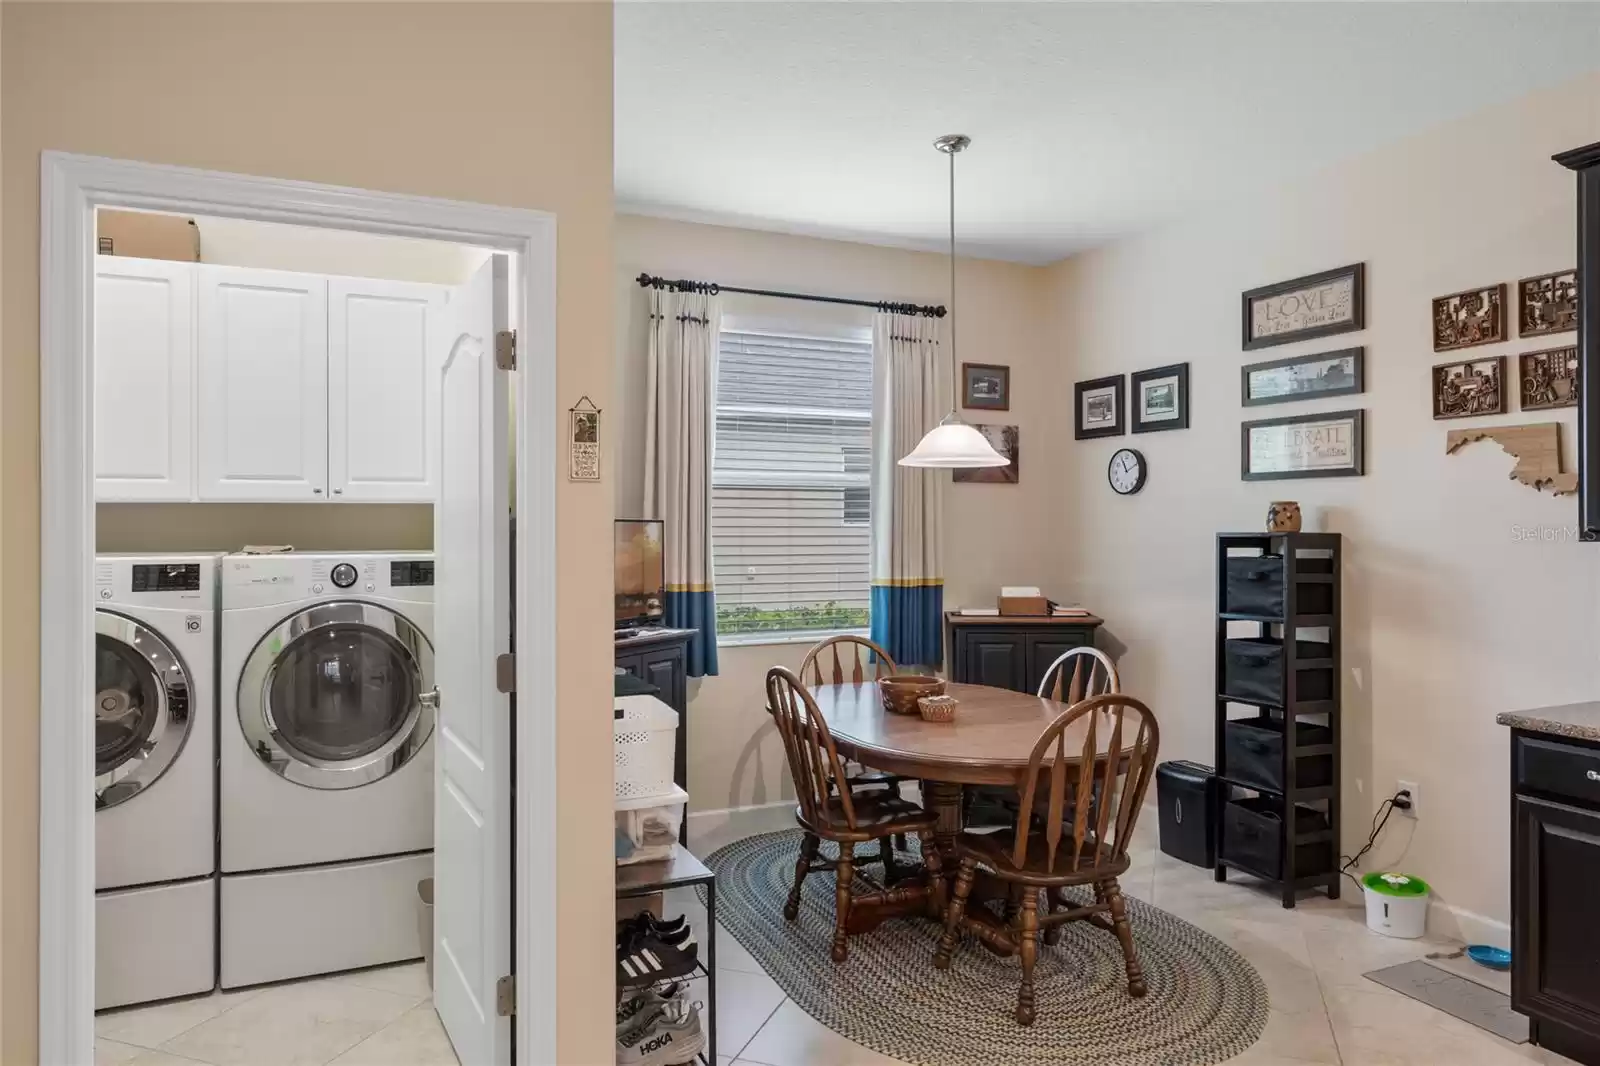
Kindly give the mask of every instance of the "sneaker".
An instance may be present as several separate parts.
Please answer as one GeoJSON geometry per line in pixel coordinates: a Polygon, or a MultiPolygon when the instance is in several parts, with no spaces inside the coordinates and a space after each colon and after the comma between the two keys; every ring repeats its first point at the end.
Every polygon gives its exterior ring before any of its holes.
{"type": "Polygon", "coordinates": [[[653,930],[660,933],[677,933],[687,927],[687,915],[680,915],[675,918],[666,920],[658,919],[648,911],[642,911],[617,924],[617,938],[619,943],[628,937],[644,932],[653,930]]]}
{"type": "Polygon", "coordinates": [[[619,1066],[677,1066],[692,1062],[705,1048],[705,1035],[701,1024],[699,1004],[690,1005],[684,1010],[682,1004],[650,1011],[645,1022],[618,1037],[616,1045],[616,1061],[619,1066]]]}
{"type": "Polygon", "coordinates": [[[653,1011],[666,1009],[670,1004],[677,1004],[681,1010],[687,995],[687,986],[680,982],[674,982],[661,988],[649,987],[630,996],[624,996],[618,1006],[616,1014],[616,1032],[619,1037],[629,1030],[637,1027],[653,1011]]]}
{"type": "Polygon", "coordinates": [[[617,959],[617,988],[635,988],[686,975],[693,971],[697,965],[698,948],[691,931],[686,927],[676,934],[641,933],[619,945],[617,959]]]}

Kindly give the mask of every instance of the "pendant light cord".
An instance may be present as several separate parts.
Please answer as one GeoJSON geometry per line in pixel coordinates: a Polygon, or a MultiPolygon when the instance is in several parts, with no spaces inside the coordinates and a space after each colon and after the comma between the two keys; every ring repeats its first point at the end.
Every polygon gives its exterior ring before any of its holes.
{"type": "Polygon", "coordinates": [[[950,165],[949,188],[949,244],[950,266],[950,299],[951,407],[952,412],[959,412],[958,395],[958,380],[956,356],[956,261],[955,234],[955,165],[956,151],[948,152],[950,165]]]}

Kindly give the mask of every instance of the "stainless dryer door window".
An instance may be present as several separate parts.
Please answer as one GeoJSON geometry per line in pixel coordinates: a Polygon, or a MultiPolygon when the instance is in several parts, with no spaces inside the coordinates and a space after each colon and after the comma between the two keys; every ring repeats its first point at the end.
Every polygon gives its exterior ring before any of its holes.
{"type": "Polygon", "coordinates": [[[122,803],[149,787],[175,762],[190,732],[190,678],[186,667],[175,651],[158,633],[129,617],[105,610],[96,610],[96,676],[93,712],[95,724],[96,806],[99,810],[122,803]]]}
{"type": "Polygon", "coordinates": [[[428,740],[433,728],[433,699],[424,697],[433,688],[433,652],[428,640],[405,617],[378,605],[355,602],[331,602],[310,607],[287,618],[259,641],[244,665],[238,687],[239,724],[252,750],[266,767],[295,783],[321,789],[351,788],[377,781],[410,761],[428,740]]]}

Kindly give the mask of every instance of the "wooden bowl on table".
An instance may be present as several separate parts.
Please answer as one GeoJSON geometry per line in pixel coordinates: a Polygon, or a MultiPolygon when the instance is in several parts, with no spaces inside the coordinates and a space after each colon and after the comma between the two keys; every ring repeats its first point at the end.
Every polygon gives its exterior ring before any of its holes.
{"type": "Polygon", "coordinates": [[[878,682],[884,709],[891,713],[915,716],[920,713],[918,701],[923,696],[941,695],[945,694],[946,682],[942,679],[929,675],[899,674],[881,678],[878,682]]]}

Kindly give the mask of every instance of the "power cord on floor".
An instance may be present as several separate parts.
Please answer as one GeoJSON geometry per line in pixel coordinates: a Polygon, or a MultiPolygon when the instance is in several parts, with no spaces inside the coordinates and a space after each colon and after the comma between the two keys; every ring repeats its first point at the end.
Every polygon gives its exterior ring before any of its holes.
{"type": "Polygon", "coordinates": [[[1357,864],[1374,846],[1389,818],[1395,810],[1409,810],[1412,805],[1410,790],[1400,790],[1390,797],[1385,799],[1374,816],[1371,830],[1365,843],[1353,857],[1340,856],[1344,861],[1339,872],[1350,879],[1358,888],[1362,887],[1360,881],[1352,871],[1357,864]]]}

